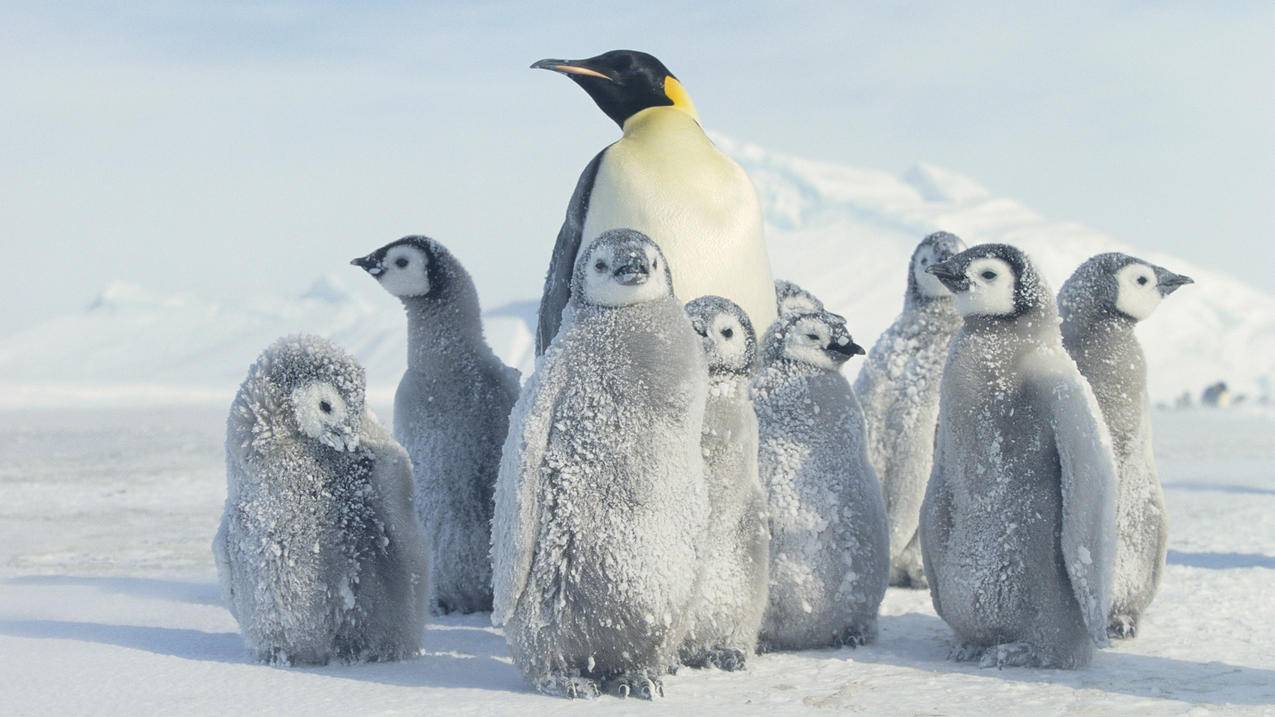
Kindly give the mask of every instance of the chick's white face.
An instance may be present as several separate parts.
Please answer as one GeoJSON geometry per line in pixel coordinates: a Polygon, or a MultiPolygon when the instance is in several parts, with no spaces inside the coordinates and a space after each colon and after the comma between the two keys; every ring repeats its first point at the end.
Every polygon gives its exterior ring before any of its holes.
{"type": "Polygon", "coordinates": [[[830,356],[827,350],[834,341],[830,327],[823,322],[813,318],[806,318],[798,321],[790,327],[784,338],[784,354],[787,358],[821,368],[835,370],[839,367],[839,363],[830,356]]]}
{"type": "Polygon", "coordinates": [[[925,298],[935,298],[950,295],[949,291],[936,276],[926,271],[929,266],[937,262],[933,247],[925,246],[918,251],[912,266],[912,271],[920,293],[925,298]]]}
{"type": "Polygon", "coordinates": [[[741,322],[734,316],[728,313],[719,313],[713,317],[707,329],[705,343],[712,343],[712,350],[708,353],[711,367],[718,368],[742,369],[747,367],[748,360],[746,334],[741,322]]]}
{"type": "Polygon", "coordinates": [[[963,316],[979,315],[984,316],[1004,316],[1013,315],[1015,308],[1014,295],[1016,279],[1012,267],[1002,259],[991,257],[974,259],[966,268],[965,275],[969,282],[969,289],[955,294],[955,309],[963,316]]]}
{"type": "Polygon", "coordinates": [[[291,401],[298,428],[302,434],[338,451],[353,450],[358,447],[358,435],[346,402],[337,389],[328,382],[318,381],[298,387],[291,393],[291,401]]]}
{"type": "Polygon", "coordinates": [[[586,303],[611,307],[620,307],[651,301],[668,295],[671,290],[668,284],[663,260],[653,246],[631,242],[621,244],[597,246],[587,256],[584,266],[583,291],[586,303]]]}
{"type": "Polygon", "coordinates": [[[383,271],[377,278],[382,287],[394,296],[401,297],[423,296],[430,291],[430,286],[428,266],[429,258],[425,251],[407,243],[390,248],[381,264],[383,271]]]}
{"type": "Polygon", "coordinates": [[[1116,305],[1117,310],[1138,321],[1148,318],[1159,304],[1162,298],[1155,272],[1152,268],[1142,263],[1135,262],[1127,265],[1116,273],[1117,292],[1116,305]]]}

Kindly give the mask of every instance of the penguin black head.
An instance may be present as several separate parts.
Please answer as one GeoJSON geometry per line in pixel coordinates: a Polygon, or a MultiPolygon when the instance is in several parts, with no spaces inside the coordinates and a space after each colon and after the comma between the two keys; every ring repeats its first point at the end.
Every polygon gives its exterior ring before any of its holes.
{"type": "Polygon", "coordinates": [[[619,307],[646,302],[669,296],[672,292],[671,273],[661,250],[648,236],[636,230],[621,228],[606,231],[593,240],[578,256],[574,271],[572,291],[572,301],[598,306],[619,307]]]}
{"type": "Polygon", "coordinates": [[[653,107],[670,106],[685,112],[698,121],[698,115],[689,95],[678,80],[657,58],[644,52],[629,50],[613,50],[591,58],[576,60],[544,59],[530,65],[534,69],[547,69],[566,75],[586,91],[602,111],[622,128],[629,118],[641,111],[653,107]]]}
{"type": "Polygon", "coordinates": [[[698,298],[688,303],[685,308],[694,330],[700,335],[708,362],[710,373],[723,374],[748,375],[752,373],[756,359],[756,336],[751,322],[745,311],[729,299],[711,295],[698,298]]]}
{"type": "Polygon", "coordinates": [[[951,296],[951,293],[937,276],[928,272],[929,266],[945,261],[960,252],[966,249],[964,242],[956,235],[943,231],[939,231],[926,236],[915,249],[910,260],[907,293],[907,302],[923,302],[951,296]]]}
{"type": "Polygon", "coordinates": [[[1087,315],[1090,319],[1113,315],[1136,322],[1146,319],[1155,309],[1163,298],[1184,285],[1194,283],[1190,277],[1174,273],[1133,256],[1117,252],[1095,255],[1082,264],[1063,285],[1058,298],[1060,309],[1066,318],[1072,319],[1087,315]]]}
{"type": "Polygon", "coordinates": [[[935,276],[953,293],[955,308],[964,318],[974,316],[996,319],[1014,319],[1031,311],[1052,310],[1053,302],[1045,283],[1027,257],[1018,248],[1005,244],[983,244],[970,248],[936,264],[931,264],[927,271],[935,276]]]}
{"type": "Polygon", "coordinates": [[[812,294],[795,283],[785,280],[776,280],[774,283],[776,292],[777,312],[778,317],[785,317],[799,313],[815,312],[824,310],[824,303],[812,294]]]}
{"type": "Polygon", "coordinates": [[[350,263],[362,268],[378,281],[383,288],[391,294],[402,299],[424,297],[436,292],[436,279],[439,273],[434,268],[439,247],[436,242],[428,237],[413,235],[396,240],[365,256],[353,259],[350,263]]]}
{"type": "Polygon", "coordinates": [[[865,350],[854,342],[847,329],[845,319],[834,313],[824,310],[792,314],[779,319],[766,334],[766,353],[769,361],[785,359],[827,370],[836,370],[853,356],[865,354],[865,350]]]}

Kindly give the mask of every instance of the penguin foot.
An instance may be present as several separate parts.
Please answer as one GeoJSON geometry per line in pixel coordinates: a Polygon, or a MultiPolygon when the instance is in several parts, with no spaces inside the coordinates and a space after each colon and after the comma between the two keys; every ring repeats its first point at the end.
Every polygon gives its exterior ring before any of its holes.
{"type": "Polygon", "coordinates": [[[559,696],[571,699],[593,699],[601,695],[601,690],[599,684],[596,680],[578,675],[552,674],[539,680],[536,686],[536,690],[544,694],[559,696]]]}
{"type": "Polygon", "coordinates": [[[1137,618],[1129,615],[1114,615],[1109,622],[1108,630],[1108,637],[1115,639],[1127,639],[1136,637],[1137,631],[1137,618]]]}
{"type": "Polygon", "coordinates": [[[869,631],[859,626],[851,626],[840,635],[835,644],[839,647],[849,647],[853,649],[859,646],[869,644],[873,638],[869,631]]]}
{"type": "Polygon", "coordinates": [[[663,697],[664,693],[661,679],[642,672],[621,673],[603,680],[603,690],[607,693],[622,698],[634,697],[639,699],[652,700],[658,697],[663,697]]]}
{"type": "Polygon", "coordinates": [[[1024,642],[1014,642],[995,645],[985,650],[979,662],[980,668],[1029,667],[1043,666],[1044,661],[1040,652],[1036,647],[1024,642]]]}
{"type": "Polygon", "coordinates": [[[725,671],[736,671],[744,669],[746,664],[746,654],[741,650],[730,648],[715,648],[708,651],[706,658],[706,664],[713,666],[725,671]]]}
{"type": "Polygon", "coordinates": [[[948,659],[957,662],[967,662],[980,660],[988,648],[983,645],[967,642],[953,647],[948,654],[948,659]]]}

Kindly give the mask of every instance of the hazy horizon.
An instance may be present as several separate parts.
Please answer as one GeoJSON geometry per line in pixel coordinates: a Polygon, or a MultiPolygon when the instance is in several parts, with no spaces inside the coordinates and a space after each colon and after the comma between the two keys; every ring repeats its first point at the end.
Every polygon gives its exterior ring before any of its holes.
{"type": "Polygon", "coordinates": [[[0,336],[84,306],[112,279],[164,292],[187,290],[214,297],[243,293],[300,293],[320,274],[341,273],[347,260],[406,233],[429,233],[451,246],[476,275],[487,307],[536,295],[568,196],[583,165],[619,131],[572,82],[527,66],[541,57],[583,57],[620,46],[648,50],[665,61],[690,89],[707,128],[776,151],[834,163],[899,172],[919,161],[950,168],[1051,218],[1080,222],[1143,249],[1174,253],[1272,292],[1275,286],[1275,213],[1275,45],[1275,5],[1070,5],[1066,8],[894,6],[847,7],[826,3],[715,10],[691,3],[604,7],[571,2],[529,7],[491,3],[445,7],[177,2],[112,6],[106,3],[7,3],[0,10],[0,75],[7,131],[0,140],[0,226],[7,261],[0,265],[0,336]]]}

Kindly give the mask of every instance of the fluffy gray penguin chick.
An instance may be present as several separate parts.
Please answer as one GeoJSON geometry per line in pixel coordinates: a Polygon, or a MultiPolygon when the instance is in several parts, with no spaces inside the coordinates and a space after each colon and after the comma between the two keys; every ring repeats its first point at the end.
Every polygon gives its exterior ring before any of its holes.
{"type": "Polygon", "coordinates": [[[793,282],[781,279],[774,282],[776,294],[776,301],[778,316],[784,318],[799,313],[823,311],[825,307],[822,301],[800,286],[793,282]]]}
{"type": "Polygon", "coordinates": [[[224,600],[239,624],[246,643],[261,660],[286,664],[392,660],[418,653],[426,617],[426,544],[413,510],[413,487],[409,457],[364,407],[365,370],[346,352],[318,336],[292,336],[278,340],[257,359],[235,397],[227,423],[227,502],[213,548],[224,600]]]}
{"type": "Polygon", "coordinates": [[[925,588],[926,584],[917,535],[920,507],[932,467],[934,436],[937,424],[940,383],[950,341],[962,322],[953,305],[951,294],[936,277],[926,271],[930,265],[940,262],[967,248],[958,236],[945,232],[934,232],[923,239],[915,249],[908,265],[907,284],[902,312],[871,348],[855,383],[855,393],[862,404],[868,428],[868,455],[883,486],[890,535],[891,556],[890,585],[925,588]]]}
{"type": "Polygon", "coordinates": [[[1114,548],[1115,468],[1108,434],[1090,388],[1062,347],[1054,301],[1042,278],[1020,250],[1003,244],[978,245],[928,269],[951,290],[964,323],[952,342],[943,376],[934,463],[921,511],[920,534],[924,564],[935,609],[962,641],[953,659],[979,660],[981,665],[1074,668],[1088,664],[1095,644],[1105,645],[1114,548]]]}
{"type": "Polygon", "coordinates": [[[478,297],[472,279],[457,259],[440,243],[424,236],[407,236],[351,262],[370,273],[386,291],[400,299],[408,316],[408,365],[395,394],[394,434],[411,455],[417,487],[419,516],[431,546],[431,605],[437,613],[489,611],[492,603],[489,551],[493,491],[510,412],[519,392],[519,372],[504,365],[490,349],[483,335],[478,297]]]}
{"type": "Polygon", "coordinates": [[[794,314],[773,324],[763,342],[763,367],[755,381],[753,395],[760,426],[760,472],[768,493],[768,512],[772,533],[769,601],[761,636],[762,648],[794,650],[869,643],[876,638],[878,609],[886,589],[889,562],[887,529],[881,487],[867,457],[864,415],[851,387],[839,370],[846,360],[864,352],[850,337],[842,317],[825,311],[794,314]]]}
{"type": "Polygon", "coordinates": [[[703,535],[710,510],[704,484],[701,445],[708,372],[700,340],[671,289],[670,270],[658,247],[640,232],[624,229],[606,231],[579,254],[568,313],[515,407],[498,478],[492,551],[495,576],[494,623],[503,624],[513,661],[528,682],[541,692],[587,698],[602,692],[650,698],[662,693],[662,679],[675,664],[700,587],[703,535]]]}
{"type": "Polygon", "coordinates": [[[713,666],[726,670],[743,669],[748,656],[754,653],[767,599],[769,580],[769,530],[766,514],[766,496],[758,474],[758,423],[748,390],[756,362],[756,337],[746,313],[729,299],[705,295],[685,306],[693,328],[700,336],[708,362],[709,383],[702,437],[704,476],[710,503],[710,516],[705,542],[703,596],[693,613],[690,630],[680,652],[683,664],[694,667],[713,666]]]}
{"type": "Polygon", "coordinates": [[[1146,385],[1146,362],[1134,329],[1137,323],[1150,315],[1164,297],[1193,280],[1123,253],[1104,253],[1085,261],[1063,285],[1058,300],[1062,321],[1063,344],[1091,386],[1112,439],[1119,480],[1116,508],[1116,548],[1109,636],[1122,638],[1135,636],[1139,617],[1155,596],[1164,567],[1167,549],[1167,515],[1153,457],[1150,406],[1146,385]]]}

